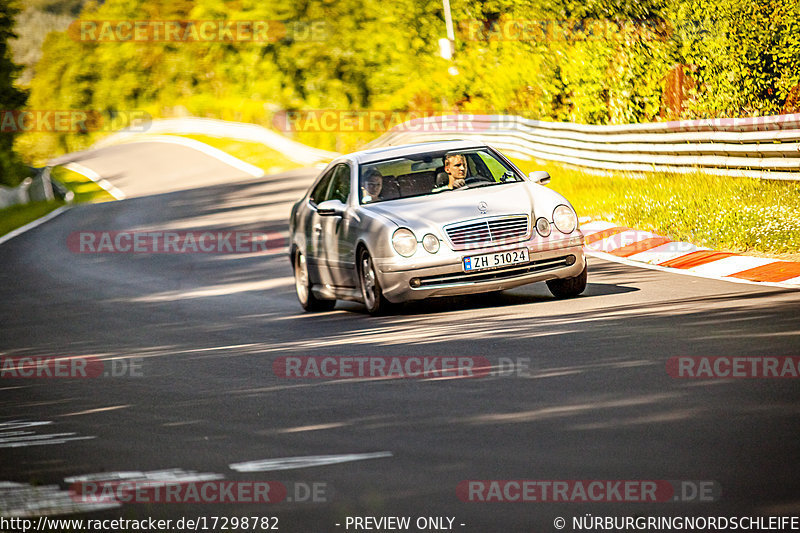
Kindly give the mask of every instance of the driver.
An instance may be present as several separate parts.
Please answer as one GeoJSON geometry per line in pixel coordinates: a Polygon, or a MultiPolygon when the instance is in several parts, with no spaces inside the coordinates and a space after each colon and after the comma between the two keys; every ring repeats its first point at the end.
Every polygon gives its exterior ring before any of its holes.
{"type": "Polygon", "coordinates": [[[448,174],[449,180],[447,187],[450,189],[460,188],[465,186],[465,181],[467,170],[467,163],[465,155],[461,154],[446,154],[444,157],[444,171],[448,174]]]}
{"type": "Polygon", "coordinates": [[[444,155],[443,159],[444,165],[444,173],[440,172],[437,176],[437,185],[431,192],[440,192],[452,189],[462,188],[466,185],[467,162],[465,154],[457,154],[449,153],[444,155]],[[448,179],[447,183],[442,183],[445,177],[448,179]]]}

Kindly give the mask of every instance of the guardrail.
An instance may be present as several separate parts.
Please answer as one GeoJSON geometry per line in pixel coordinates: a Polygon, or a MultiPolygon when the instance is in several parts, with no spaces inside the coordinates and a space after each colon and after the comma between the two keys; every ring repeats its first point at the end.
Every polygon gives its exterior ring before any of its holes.
{"type": "Polygon", "coordinates": [[[603,126],[539,121],[517,116],[456,114],[422,118],[402,123],[366,146],[370,148],[416,142],[452,139],[480,140],[491,144],[513,156],[554,161],[598,171],[650,172],[655,171],[685,173],[699,171],[717,175],[783,180],[800,180],[800,114],[795,114],[739,119],[716,119],[603,126]]]}
{"type": "Polygon", "coordinates": [[[34,177],[25,179],[17,186],[13,188],[0,186],[0,209],[15,205],[26,204],[30,202],[47,201],[55,199],[56,195],[68,201],[72,201],[73,193],[66,191],[57,191],[50,177],[50,167],[40,169],[34,169],[34,177]]]}

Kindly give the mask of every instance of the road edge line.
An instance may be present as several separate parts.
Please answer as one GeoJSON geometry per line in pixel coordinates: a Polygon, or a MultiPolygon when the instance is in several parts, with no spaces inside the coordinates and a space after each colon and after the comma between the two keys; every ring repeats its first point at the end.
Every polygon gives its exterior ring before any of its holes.
{"type": "Polygon", "coordinates": [[[28,231],[37,227],[54,218],[67,210],[72,206],[68,205],[64,205],[20,227],[15,229],[8,233],[0,237],[0,245],[28,231]]]}
{"type": "Polygon", "coordinates": [[[61,166],[76,173],[80,174],[94,182],[117,200],[121,200],[126,198],[125,193],[103,178],[95,171],[76,162],[70,162],[61,166]]]}

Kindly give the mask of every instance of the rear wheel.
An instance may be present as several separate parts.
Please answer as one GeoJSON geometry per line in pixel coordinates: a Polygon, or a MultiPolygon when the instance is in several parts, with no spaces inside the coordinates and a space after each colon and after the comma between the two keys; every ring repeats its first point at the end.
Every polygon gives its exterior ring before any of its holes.
{"type": "Polygon", "coordinates": [[[588,265],[585,265],[583,271],[577,276],[569,278],[549,280],[546,282],[549,290],[557,298],[570,298],[580,295],[585,289],[587,285],[587,271],[588,265]]]}
{"type": "Polygon", "coordinates": [[[336,301],[332,300],[320,299],[314,296],[311,290],[310,278],[308,274],[308,268],[305,256],[300,251],[296,251],[294,261],[294,272],[296,292],[299,301],[304,310],[311,312],[324,311],[332,310],[335,306],[336,301]]]}
{"type": "Polygon", "coordinates": [[[363,300],[368,312],[372,315],[379,315],[390,310],[392,305],[384,296],[369,252],[365,249],[361,249],[359,253],[358,269],[361,291],[363,300]]]}

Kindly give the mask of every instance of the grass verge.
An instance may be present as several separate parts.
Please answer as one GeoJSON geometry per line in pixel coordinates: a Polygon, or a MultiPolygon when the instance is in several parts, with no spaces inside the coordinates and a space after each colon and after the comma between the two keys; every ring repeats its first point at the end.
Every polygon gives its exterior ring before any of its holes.
{"type": "Polygon", "coordinates": [[[654,232],[672,239],[720,250],[800,260],[800,183],[796,182],[715,176],[702,173],[682,174],[653,173],[632,176],[620,173],[604,176],[590,174],[556,164],[538,164],[532,161],[513,160],[523,171],[546,170],[551,174],[551,188],[568,198],[580,216],[606,220],[617,224],[654,232]]]}
{"type": "Polygon", "coordinates": [[[0,237],[43,216],[63,205],[65,202],[58,200],[52,201],[45,201],[11,206],[0,210],[0,237]]]}
{"type": "MultiPolygon", "coordinates": [[[[51,178],[66,186],[74,194],[73,203],[99,202],[114,200],[112,196],[93,181],[80,174],[63,167],[57,166],[52,169],[51,178]]],[[[10,206],[0,211],[0,236],[4,235],[35,220],[65,204],[60,200],[54,200],[10,206]]]]}

